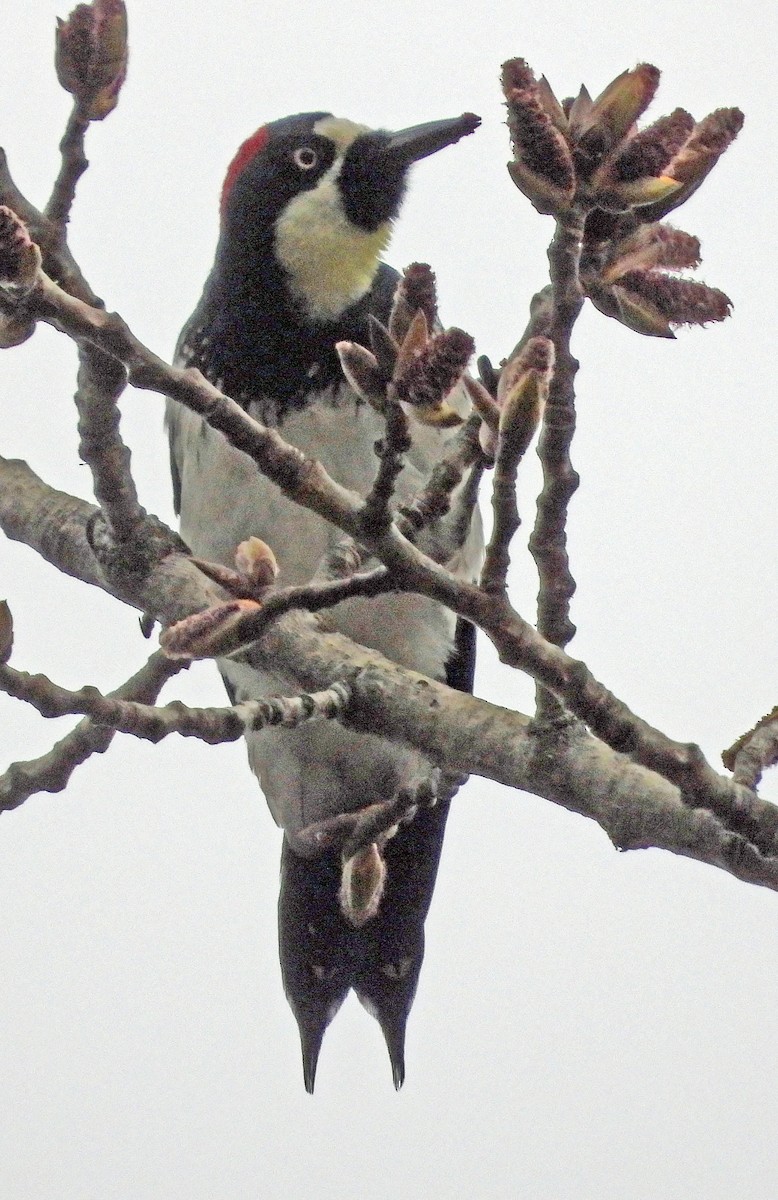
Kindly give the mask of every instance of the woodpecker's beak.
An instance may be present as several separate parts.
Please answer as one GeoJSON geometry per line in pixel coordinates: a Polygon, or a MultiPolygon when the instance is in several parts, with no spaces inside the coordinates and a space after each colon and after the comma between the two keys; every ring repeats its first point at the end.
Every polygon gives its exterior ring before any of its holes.
{"type": "Polygon", "coordinates": [[[459,141],[463,137],[474,132],[481,123],[480,117],[470,113],[465,113],[459,117],[425,123],[393,133],[384,148],[386,156],[407,167],[413,163],[459,141]]]}

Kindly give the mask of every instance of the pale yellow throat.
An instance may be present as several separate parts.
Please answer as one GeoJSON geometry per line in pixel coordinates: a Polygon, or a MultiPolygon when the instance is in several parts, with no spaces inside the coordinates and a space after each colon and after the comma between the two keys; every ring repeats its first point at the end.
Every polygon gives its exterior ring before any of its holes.
{"type": "Polygon", "coordinates": [[[340,152],[334,164],[314,189],[301,194],[292,200],[276,223],[276,252],[278,260],[287,272],[290,289],[313,320],[332,320],[368,291],[375,275],[381,255],[390,240],[392,223],[386,222],[373,232],[360,229],[351,223],[344,213],[336,180],[345,151],[358,134],[367,128],[342,119],[327,117],[315,126],[316,131],[334,142],[340,152]]]}

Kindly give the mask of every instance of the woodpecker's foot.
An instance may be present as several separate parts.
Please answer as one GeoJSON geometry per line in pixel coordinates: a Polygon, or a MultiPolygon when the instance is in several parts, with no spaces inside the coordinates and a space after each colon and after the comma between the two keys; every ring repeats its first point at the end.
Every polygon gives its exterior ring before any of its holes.
{"type": "Polygon", "coordinates": [[[379,802],[308,825],[294,835],[299,854],[313,857],[328,850],[339,849],[344,859],[351,857],[374,842],[384,842],[395,833],[397,825],[412,821],[419,807],[432,807],[437,801],[440,782],[440,770],[432,769],[424,778],[414,784],[401,787],[390,801],[379,802]]]}
{"type": "Polygon", "coordinates": [[[308,844],[312,855],[328,850],[340,849],[342,863],[341,884],[338,895],[343,916],[358,929],[378,913],[386,881],[387,871],[383,853],[386,843],[396,833],[399,826],[413,820],[420,807],[431,807],[438,799],[440,772],[434,768],[423,779],[399,789],[391,800],[378,803],[310,825],[297,834],[298,843],[308,844]]]}

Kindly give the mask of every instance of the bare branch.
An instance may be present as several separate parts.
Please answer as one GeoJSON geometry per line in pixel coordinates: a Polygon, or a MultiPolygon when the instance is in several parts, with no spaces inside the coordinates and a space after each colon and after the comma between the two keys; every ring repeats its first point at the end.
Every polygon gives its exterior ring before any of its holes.
{"type": "Polygon", "coordinates": [[[372,804],[351,812],[339,814],[306,827],[296,835],[301,846],[308,845],[312,854],[334,846],[340,849],[343,859],[348,859],[395,829],[398,824],[412,820],[420,806],[430,806],[437,801],[440,772],[436,769],[414,785],[404,787],[389,801],[372,804]]]}
{"type": "Polygon", "coordinates": [[[95,495],[112,536],[119,542],[126,541],[138,532],[147,515],[140,503],[130,469],[131,455],[119,432],[120,416],[117,403],[126,385],[126,371],[115,359],[87,344],[81,346],[77,389],[75,399],[79,415],[79,453],[92,472],[95,495]]]}
{"type": "Polygon", "coordinates": [[[722,760],[726,768],[733,771],[734,780],[743,786],[754,789],[758,786],[764,770],[778,764],[778,708],[774,708],[770,713],[760,719],[754,728],[742,736],[727,750],[722,755],[722,760]]]}
{"type": "MultiPolygon", "coordinates": [[[[482,455],[479,443],[480,415],[474,414],[459,427],[448,451],[435,466],[427,483],[410,502],[399,507],[396,523],[401,533],[412,542],[420,531],[445,516],[450,511],[452,494],[461,483],[467,470],[477,464],[480,468],[476,479],[476,486],[482,467],[482,455]]],[[[460,531],[459,539],[454,538],[455,545],[462,546],[465,531],[460,531]]],[[[468,526],[472,513],[472,505],[467,514],[468,526]]]]}
{"type": "Polygon", "coordinates": [[[505,367],[500,383],[500,411],[492,499],[494,514],[493,534],[487,548],[481,576],[481,587],[489,593],[505,593],[510,562],[509,551],[511,541],[520,524],[516,493],[518,467],[531,442],[540,421],[547,401],[554,360],[553,342],[543,337],[534,337],[528,341],[517,357],[505,367]]]}
{"type": "Polygon", "coordinates": [[[360,498],[334,481],[316,460],[309,459],[282,439],[278,433],[253,419],[236,403],[207,381],[196,368],[181,369],[167,364],[139,341],[118,314],[97,309],[66,293],[45,274],[41,274],[38,292],[29,298],[28,309],[32,314],[56,327],[79,343],[91,343],[127,367],[129,382],[135,387],[168,395],[200,415],[214,428],[223,433],[235,447],[245,453],[292,499],[306,506],[354,536],[359,536],[360,498]]]}
{"type": "MultiPolygon", "coordinates": [[[[413,547],[392,525],[368,547],[387,567],[397,585],[440,601],[484,630],[493,641],[504,661],[529,672],[604,740],[677,783],[691,804],[706,804],[737,830],[756,828],[759,837],[765,835],[764,823],[754,817],[767,807],[752,794],[715,774],[697,747],[674,742],[636,716],[594,678],[584,666],[571,659],[523,620],[501,597],[490,596],[458,579],[413,547]]],[[[142,387],[164,392],[186,403],[224,433],[237,448],[245,451],[288,495],[354,536],[360,537],[360,498],[334,482],[319,464],[303,456],[271,430],[252,420],[240,407],[213,387],[196,371],[182,371],[168,366],[139,342],[119,317],[99,311],[68,295],[42,274],[38,287],[25,303],[30,310],[79,340],[91,341],[126,364],[132,380],[142,387]]],[[[136,603],[145,586],[139,576],[119,587],[112,577],[111,589],[136,603]]],[[[556,550],[564,556],[564,507],[556,511],[556,550]]],[[[768,828],[763,848],[772,848],[774,837],[771,815],[764,816],[768,828]]],[[[568,612],[564,595],[560,607],[551,611],[568,612]]],[[[172,543],[166,546],[167,557],[175,558],[172,543]]],[[[143,603],[143,611],[155,612],[154,608],[143,603]]],[[[580,300],[570,299],[571,312],[580,300]]],[[[156,561],[154,570],[166,564],[156,561]]]]}
{"type": "MultiPolygon", "coordinates": [[[[337,634],[322,634],[313,616],[293,611],[267,627],[249,657],[315,693],[342,679],[353,689],[346,721],[351,727],[368,731],[380,727],[384,735],[413,745],[437,763],[464,774],[479,774],[538,794],[597,820],[621,848],[655,845],[725,867],[740,878],[778,888],[778,871],[763,856],[776,850],[778,810],[714,772],[696,746],[674,742],[637,717],[592,677],[587,668],[544,640],[504,602],[458,582],[429,560],[420,559],[413,582],[425,583],[424,593],[454,604],[454,609],[488,630],[504,661],[523,667],[556,692],[605,741],[623,751],[616,754],[596,738],[553,730],[554,752],[539,754],[527,717],[498,708],[406,670],[337,634]],[[659,775],[629,764],[624,753],[659,775]]],[[[94,507],[45,487],[25,464],[0,461],[0,524],[9,536],[25,541],[55,565],[168,622],[217,602],[223,596],[184,555],[171,554],[141,581],[134,581],[125,594],[102,578],[85,538],[84,526],[94,507]]]]}
{"type": "MultiPolygon", "coordinates": [[[[570,572],[566,546],[567,505],[578,486],[579,478],[570,461],[570,447],[575,429],[575,402],[574,379],[579,365],[570,352],[571,334],[583,303],[578,274],[583,233],[584,212],[572,212],[559,221],[549,251],[552,287],[552,308],[549,335],[554,344],[556,364],[545,412],[538,453],[543,469],[544,485],[538,500],[536,522],[528,544],[539,572],[538,614],[537,629],[542,636],[564,648],[575,634],[575,628],[569,618],[569,603],[575,589],[575,582],[570,572]]],[[[541,688],[537,692],[538,714],[552,719],[560,713],[560,704],[541,688]]]]}
{"type": "Polygon", "coordinates": [[[96,307],[100,307],[103,303],[90,287],[62,237],[59,228],[25,198],[12,179],[4,150],[0,149],[0,202],[11,208],[24,221],[42,252],[44,268],[49,275],[56,279],[65,291],[96,307]]]}
{"type": "Polygon", "coordinates": [[[360,818],[354,825],[350,834],[344,843],[341,852],[344,859],[350,858],[374,841],[386,835],[390,835],[397,825],[412,821],[420,807],[432,807],[437,801],[441,773],[439,769],[433,769],[427,776],[413,784],[403,787],[381,814],[375,812],[368,814],[363,810],[360,818]]]}
{"type": "Polygon", "coordinates": [[[57,229],[63,242],[78,182],[89,165],[84,149],[85,133],[90,123],[89,119],[84,113],[81,105],[76,100],[70,115],[59,147],[61,156],[61,166],[49,200],[44,211],[44,216],[57,229]]]}
{"type": "MultiPolygon", "coordinates": [[[[130,453],[119,435],[119,416],[115,403],[126,383],[125,371],[111,358],[90,345],[81,345],[78,387],[75,398],[79,413],[80,453],[92,471],[96,496],[110,529],[118,541],[126,540],[147,515],[139,504],[129,467],[130,453]]],[[[0,150],[0,198],[22,217],[41,248],[45,268],[57,278],[65,291],[98,308],[103,304],[89,286],[68,249],[66,238],[67,225],[78,181],[89,165],[84,150],[85,134],[91,120],[80,101],[76,98],[60,145],[61,167],[47,206],[42,213],[33,207],[13,184],[4,154],[0,150]]],[[[62,28],[58,32],[58,46],[62,39],[62,28]]]]}
{"type": "MultiPolygon", "coordinates": [[[[710,811],[685,805],[678,790],[667,779],[636,764],[576,726],[563,730],[536,730],[527,717],[452,690],[407,670],[333,633],[321,638],[304,614],[290,614],[265,632],[261,645],[263,656],[301,679],[306,688],[319,687],[329,676],[332,658],[354,691],[348,719],[351,727],[369,731],[379,722],[384,735],[412,745],[451,771],[479,775],[538,794],[566,808],[595,819],[620,850],[659,847],[721,867],[741,879],[778,890],[778,859],[758,850],[743,833],[733,833],[710,811]]],[[[759,802],[754,824],[765,823],[759,842],[774,842],[775,807],[759,802]]]]}
{"type": "MultiPolygon", "coordinates": [[[[0,811],[9,811],[17,807],[32,795],[43,791],[57,793],[66,787],[74,770],[94,754],[103,754],[112,742],[116,730],[105,726],[99,726],[88,716],[68,734],[54,745],[48,753],[34,760],[12,763],[0,779],[0,811]]],[[[155,652],[135,675],[109,695],[114,699],[139,701],[148,704],[154,703],[164,683],[188,664],[168,659],[162,652],[155,652]]]]}
{"type": "Polygon", "coordinates": [[[373,541],[392,524],[391,503],[397,481],[404,467],[405,457],[412,445],[409,429],[409,421],[396,399],[387,399],[385,410],[386,427],[384,438],[375,446],[379,459],[379,467],[375,480],[362,508],[360,521],[363,539],[373,541]]]}
{"type": "Polygon", "coordinates": [[[296,585],[270,592],[261,601],[240,599],[223,602],[183,619],[161,633],[160,642],[166,653],[174,657],[187,659],[218,657],[233,654],[248,647],[259,638],[266,627],[285,613],[299,609],[315,613],[355,597],[369,598],[398,590],[385,567],[334,580],[317,579],[306,585],[296,585]]]}
{"type": "MultiPolygon", "coordinates": [[[[481,627],[493,641],[504,662],[529,672],[606,742],[676,783],[692,805],[707,805],[735,830],[752,832],[767,853],[774,847],[777,810],[713,771],[696,745],[677,743],[643,721],[593,677],[587,668],[541,637],[502,597],[488,596],[476,587],[456,580],[448,571],[414,549],[395,529],[388,530],[375,547],[397,584],[438,600],[481,627]]],[[[9,535],[26,541],[61,568],[108,590],[167,623],[221,601],[221,596],[183,555],[169,554],[145,576],[129,576],[121,589],[113,578],[109,586],[97,567],[84,533],[89,513],[96,511],[90,506],[47,488],[23,465],[0,461],[0,478],[13,479],[18,486],[10,490],[0,488],[0,523],[9,535]]],[[[267,637],[279,624],[263,632],[263,650],[267,637]]]]}
{"type": "Polygon", "coordinates": [[[492,485],[492,502],[494,518],[491,540],[487,546],[481,576],[481,585],[487,592],[500,592],[506,589],[510,558],[509,549],[511,542],[521,523],[516,494],[516,486],[518,466],[523,453],[517,450],[516,439],[502,437],[499,441],[492,485]]]}
{"type": "Polygon", "coordinates": [[[186,553],[172,550],[156,561],[135,562],[130,558],[118,563],[111,579],[107,577],[96,557],[89,538],[89,531],[100,512],[94,505],[48,486],[22,460],[6,460],[0,456],[0,527],[8,537],[29,546],[60,571],[103,590],[166,625],[225,599],[225,594],[195,567],[186,553]]]}
{"type": "Polygon", "coordinates": [[[60,687],[42,674],[31,675],[6,665],[0,665],[0,690],[35,707],[42,715],[49,718],[79,713],[88,715],[94,723],[155,743],[174,733],[215,744],[237,740],[249,731],[277,725],[292,729],[314,718],[337,717],[350,701],[350,689],[338,681],[318,693],[249,701],[226,707],[191,708],[178,701],[159,707],[101,694],[95,687],[87,686],[74,691],[60,687]]]}

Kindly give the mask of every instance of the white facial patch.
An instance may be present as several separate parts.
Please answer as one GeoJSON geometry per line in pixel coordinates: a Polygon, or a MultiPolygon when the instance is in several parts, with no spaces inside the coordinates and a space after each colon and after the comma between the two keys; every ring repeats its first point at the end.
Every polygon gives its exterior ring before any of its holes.
{"type": "Polygon", "coordinates": [[[339,152],[338,158],[342,156],[358,135],[369,131],[369,127],[346,119],[328,116],[319,120],[313,127],[315,133],[327,138],[335,144],[339,152]]]}
{"type": "Polygon", "coordinates": [[[386,221],[374,231],[363,230],[351,223],[345,214],[337,181],[345,152],[357,136],[368,128],[343,119],[327,117],[316,123],[315,131],[333,141],[339,152],[335,162],[314,188],[293,198],[277,220],[275,234],[277,259],[287,272],[290,290],[313,320],[333,320],[369,290],[377,269],[380,256],[390,241],[391,223],[386,221]]]}

